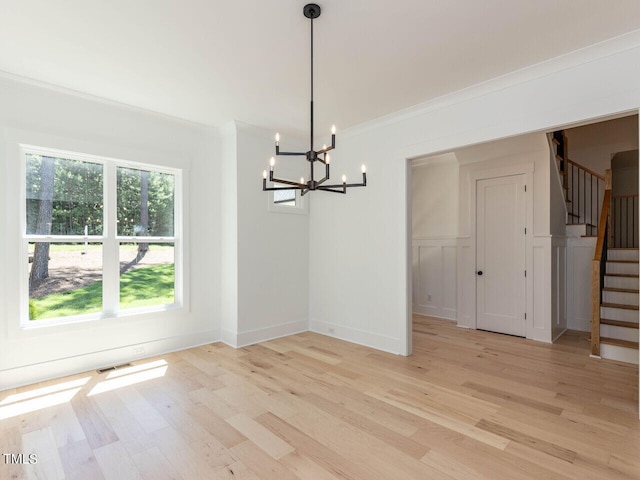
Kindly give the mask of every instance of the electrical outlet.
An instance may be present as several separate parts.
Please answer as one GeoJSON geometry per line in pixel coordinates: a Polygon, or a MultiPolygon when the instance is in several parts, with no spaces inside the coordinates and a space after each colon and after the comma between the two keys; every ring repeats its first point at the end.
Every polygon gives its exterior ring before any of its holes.
{"type": "Polygon", "coordinates": [[[136,355],[143,355],[145,352],[145,348],[143,347],[137,347],[133,348],[133,354],[136,355]]]}

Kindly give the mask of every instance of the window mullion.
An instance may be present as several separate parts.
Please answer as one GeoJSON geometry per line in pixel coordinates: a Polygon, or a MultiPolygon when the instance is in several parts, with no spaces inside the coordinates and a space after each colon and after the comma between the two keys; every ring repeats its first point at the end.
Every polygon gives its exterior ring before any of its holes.
{"type": "Polygon", "coordinates": [[[104,215],[105,237],[103,248],[103,301],[104,315],[111,316],[118,312],[119,296],[119,245],[116,239],[117,227],[116,221],[117,215],[117,167],[112,163],[106,163],[105,168],[104,197],[104,215]]]}

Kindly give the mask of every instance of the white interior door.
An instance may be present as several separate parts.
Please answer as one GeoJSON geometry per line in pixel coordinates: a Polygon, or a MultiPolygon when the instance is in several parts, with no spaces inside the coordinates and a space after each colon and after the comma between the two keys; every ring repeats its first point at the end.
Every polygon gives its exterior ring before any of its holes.
{"type": "Polygon", "coordinates": [[[476,308],[477,328],[497,332],[526,337],[525,302],[526,282],[525,278],[526,260],[525,254],[526,234],[526,176],[521,174],[477,181],[476,190],[476,232],[477,236],[476,249],[476,281],[477,303],[476,308]]]}

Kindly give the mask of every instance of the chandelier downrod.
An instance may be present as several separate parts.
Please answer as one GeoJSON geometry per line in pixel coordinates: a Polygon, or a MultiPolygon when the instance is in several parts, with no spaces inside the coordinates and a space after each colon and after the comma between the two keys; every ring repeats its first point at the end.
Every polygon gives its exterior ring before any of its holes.
{"type": "Polygon", "coordinates": [[[279,143],[280,137],[278,132],[275,137],[275,156],[305,156],[310,166],[310,178],[307,182],[303,177],[297,182],[274,177],[275,157],[271,157],[268,177],[266,169],[263,173],[263,191],[290,190],[300,190],[302,196],[311,191],[319,190],[346,194],[346,189],[350,187],[366,187],[366,168],[362,164],[362,182],[349,184],[346,181],[346,175],[342,175],[342,184],[324,185],[330,176],[330,155],[327,153],[335,148],[335,125],[331,130],[331,146],[325,146],[320,150],[314,150],[314,53],[313,20],[319,17],[322,9],[316,4],[307,4],[303,9],[304,16],[310,19],[310,130],[309,152],[288,152],[280,151],[279,143]],[[325,176],[320,180],[316,181],[314,177],[315,162],[319,162],[325,165],[325,176]],[[267,179],[271,182],[287,185],[286,187],[267,187],[267,179]]]}

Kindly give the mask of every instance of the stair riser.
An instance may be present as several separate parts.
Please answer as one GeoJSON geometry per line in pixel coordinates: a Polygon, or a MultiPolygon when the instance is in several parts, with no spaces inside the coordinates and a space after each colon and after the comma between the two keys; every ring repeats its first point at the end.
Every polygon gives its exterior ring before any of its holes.
{"type": "Polygon", "coordinates": [[[631,341],[638,342],[639,335],[639,330],[632,328],[621,327],[609,325],[600,325],[600,336],[603,337],[612,338],[631,341]]]}
{"type": "Polygon", "coordinates": [[[607,262],[606,269],[606,273],[631,274],[638,274],[639,270],[639,266],[638,263],[623,263],[607,262]]]}
{"type": "Polygon", "coordinates": [[[639,305],[639,295],[636,293],[621,292],[609,291],[603,291],[603,303],[612,303],[628,305],[639,305]]]}
{"type": "Polygon", "coordinates": [[[567,225],[566,228],[566,235],[570,237],[581,237],[587,234],[587,232],[586,225],[567,225]]]}
{"type": "Polygon", "coordinates": [[[607,250],[607,256],[608,260],[614,260],[639,261],[639,250],[607,250]]]}
{"type": "Polygon", "coordinates": [[[600,353],[601,357],[607,359],[620,361],[633,364],[638,364],[639,357],[638,350],[634,349],[605,344],[600,344],[600,353]]]}
{"type": "Polygon", "coordinates": [[[639,314],[638,310],[630,310],[617,308],[605,307],[600,308],[601,315],[600,313],[601,318],[608,318],[606,319],[625,321],[629,322],[638,323],[639,314]]]}
{"type": "Polygon", "coordinates": [[[631,277],[615,277],[605,276],[605,287],[615,288],[638,289],[640,285],[639,278],[631,277]]]}

